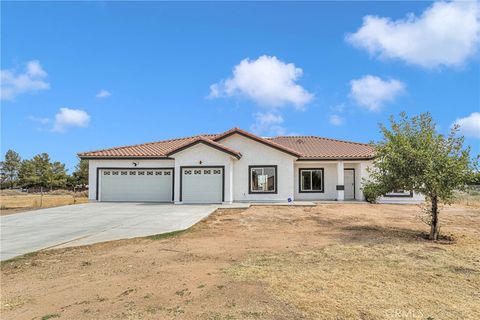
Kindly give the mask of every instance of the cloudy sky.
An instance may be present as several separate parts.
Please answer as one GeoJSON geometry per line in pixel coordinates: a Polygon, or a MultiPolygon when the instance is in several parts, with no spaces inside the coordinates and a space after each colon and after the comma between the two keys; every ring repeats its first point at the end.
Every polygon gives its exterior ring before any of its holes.
{"type": "Polygon", "coordinates": [[[1,20],[1,154],[11,147],[27,158],[44,151],[73,169],[77,152],[205,133],[216,133],[237,126],[263,136],[282,135],[316,135],[365,142],[379,138],[378,123],[387,121],[389,116],[404,111],[411,115],[429,111],[438,123],[438,130],[445,134],[454,123],[459,123],[474,154],[480,153],[480,27],[478,2],[394,2],[220,3],[161,3],[96,2],[2,3],[1,20]]]}

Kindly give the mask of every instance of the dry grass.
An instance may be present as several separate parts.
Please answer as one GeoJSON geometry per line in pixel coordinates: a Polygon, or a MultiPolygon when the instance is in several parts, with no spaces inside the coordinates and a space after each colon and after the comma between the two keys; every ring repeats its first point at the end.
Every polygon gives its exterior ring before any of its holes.
{"type": "Polygon", "coordinates": [[[455,203],[463,205],[468,206],[479,208],[480,208],[480,191],[477,186],[477,188],[472,188],[468,189],[465,191],[461,192],[457,192],[456,197],[455,203]]]}
{"type": "Polygon", "coordinates": [[[13,211],[17,212],[19,208],[20,209],[27,209],[44,208],[75,204],[84,203],[88,203],[88,198],[84,197],[75,197],[72,195],[49,195],[51,194],[43,195],[34,194],[14,195],[3,195],[3,193],[0,197],[0,207],[2,211],[2,215],[7,214],[13,211]]]}
{"type": "Polygon", "coordinates": [[[323,204],[316,207],[253,207],[244,211],[220,210],[188,231],[169,235],[111,242],[82,247],[39,252],[2,264],[1,309],[5,319],[39,319],[48,315],[58,315],[60,319],[325,319],[423,319],[480,319],[480,209],[456,205],[444,208],[441,213],[442,233],[453,237],[455,241],[433,242],[425,241],[419,235],[428,228],[416,218],[419,208],[413,205],[323,204]]]}

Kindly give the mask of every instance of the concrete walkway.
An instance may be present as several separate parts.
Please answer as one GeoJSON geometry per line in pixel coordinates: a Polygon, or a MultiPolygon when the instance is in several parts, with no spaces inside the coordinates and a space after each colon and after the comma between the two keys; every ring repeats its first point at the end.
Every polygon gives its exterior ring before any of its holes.
{"type": "Polygon", "coordinates": [[[0,217],[1,230],[0,239],[0,260],[4,260],[42,249],[84,245],[107,241],[145,236],[187,229],[210,214],[217,209],[220,205],[179,205],[152,203],[88,203],[77,205],[67,206],[37,210],[3,216],[0,217]]]}

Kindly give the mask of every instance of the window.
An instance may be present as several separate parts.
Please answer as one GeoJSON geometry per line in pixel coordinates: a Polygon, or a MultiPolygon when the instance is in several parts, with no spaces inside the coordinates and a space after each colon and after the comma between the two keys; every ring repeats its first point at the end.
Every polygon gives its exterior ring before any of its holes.
{"type": "Polygon", "coordinates": [[[204,174],[211,174],[211,170],[204,170],[204,174]]]}
{"type": "Polygon", "coordinates": [[[250,175],[249,184],[250,184],[249,189],[249,193],[277,193],[277,181],[276,176],[277,166],[249,166],[249,177],[250,175]]]}
{"type": "Polygon", "coordinates": [[[221,170],[213,170],[213,174],[220,174],[221,172],[221,170]]]}
{"type": "Polygon", "coordinates": [[[201,174],[201,170],[194,170],[194,174],[201,174]]]}
{"type": "Polygon", "coordinates": [[[413,197],[413,192],[404,190],[402,189],[396,189],[398,190],[394,190],[390,193],[385,194],[385,197],[413,197]]]}
{"type": "MultiPolygon", "coordinates": [[[[169,176],[167,175],[171,175],[171,171],[164,171],[164,175],[169,176]]],[[[190,173],[191,173],[191,172],[190,171],[190,173]]]]}
{"type": "Polygon", "coordinates": [[[127,175],[127,171],[121,171],[121,175],[127,175]]]}
{"type": "Polygon", "coordinates": [[[316,169],[299,169],[299,180],[300,188],[299,192],[312,192],[319,193],[324,192],[323,187],[324,185],[323,180],[324,172],[323,168],[318,168],[320,169],[314,168],[316,169]]]}
{"type": "Polygon", "coordinates": [[[129,172],[129,175],[136,175],[136,171],[133,171],[133,170],[129,172]]]}

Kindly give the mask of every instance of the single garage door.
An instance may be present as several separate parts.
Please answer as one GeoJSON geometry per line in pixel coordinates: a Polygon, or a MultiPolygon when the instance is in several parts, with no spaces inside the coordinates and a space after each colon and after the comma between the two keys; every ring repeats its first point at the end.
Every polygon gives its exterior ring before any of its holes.
{"type": "Polygon", "coordinates": [[[212,168],[182,168],[182,181],[181,185],[182,191],[182,201],[186,203],[221,203],[223,200],[223,167],[218,167],[212,168]]]}
{"type": "Polygon", "coordinates": [[[173,169],[151,169],[143,168],[141,169],[101,169],[99,173],[100,192],[99,197],[99,201],[115,201],[148,202],[159,202],[172,201],[173,188],[173,169]]]}

